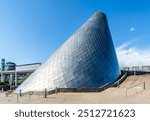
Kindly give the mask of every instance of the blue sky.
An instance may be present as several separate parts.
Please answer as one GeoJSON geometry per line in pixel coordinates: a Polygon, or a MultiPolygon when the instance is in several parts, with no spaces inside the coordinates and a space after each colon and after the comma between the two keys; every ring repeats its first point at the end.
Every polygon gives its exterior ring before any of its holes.
{"type": "MultiPolygon", "coordinates": [[[[135,55],[140,54],[145,54],[147,55],[141,58],[150,59],[149,53],[150,41],[150,1],[148,0],[0,0],[0,58],[4,58],[8,61],[12,61],[18,64],[30,63],[35,62],[45,62],[55,50],[83,24],[92,14],[98,11],[104,12],[107,16],[108,21],[110,29],[117,53],[119,53],[119,61],[121,56],[126,56],[126,59],[131,59],[133,52],[135,55]],[[127,57],[130,53],[131,55],[127,57]]],[[[133,61],[123,65],[140,64],[133,61]]],[[[144,59],[140,61],[145,61],[144,59]]]]}

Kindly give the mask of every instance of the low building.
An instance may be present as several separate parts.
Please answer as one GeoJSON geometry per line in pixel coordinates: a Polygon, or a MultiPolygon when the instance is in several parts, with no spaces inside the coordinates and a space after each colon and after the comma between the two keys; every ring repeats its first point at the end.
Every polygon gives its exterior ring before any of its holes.
{"type": "Polygon", "coordinates": [[[8,82],[9,80],[10,88],[13,86],[15,87],[19,84],[17,83],[20,83],[36,70],[41,66],[41,63],[34,63],[19,65],[14,64],[16,63],[11,62],[7,62],[5,65],[4,62],[2,67],[6,67],[2,70],[1,68],[0,71],[1,69],[0,74],[0,82],[8,82]]]}

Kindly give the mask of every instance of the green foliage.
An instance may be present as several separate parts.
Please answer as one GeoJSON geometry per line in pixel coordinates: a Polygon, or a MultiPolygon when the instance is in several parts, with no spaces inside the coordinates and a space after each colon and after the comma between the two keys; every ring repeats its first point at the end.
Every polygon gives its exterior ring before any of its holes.
{"type": "Polygon", "coordinates": [[[4,90],[8,90],[10,86],[9,87],[9,82],[0,82],[0,91],[3,87],[4,90]]]}
{"type": "Polygon", "coordinates": [[[6,82],[0,82],[0,85],[9,85],[9,81],[4,81],[6,82]]]}
{"type": "Polygon", "coordinates": [[[27,78],[32,74],[28,73],[23,77],[23,81],[27,79],[27,78]]]}
{"type": "Polygon", "coordinates": [[[19,85],[25,80],[19,80],[21,81],[17,82],[17,85],[19,85]]]}
{"type": "Polygon", "coordinates": [[[4,82],[0,82],[0,85],[5,85],[5,83],[4,82]]]}
{"type": "Polygon", "coordinates": [[[19,85],[31,75],[32,74],[28,73],[23,77],[23,79],[18,82],[17,85],[19,85]]]}

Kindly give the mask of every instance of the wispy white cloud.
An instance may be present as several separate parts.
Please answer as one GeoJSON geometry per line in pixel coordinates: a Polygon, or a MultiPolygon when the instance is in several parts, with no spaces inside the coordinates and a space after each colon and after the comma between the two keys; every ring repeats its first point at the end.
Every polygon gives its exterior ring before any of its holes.
{"type": "Polygon", "coordinates": [[[131,27],[130,30],[131,32],[136,30],[134,29],[136,28],[131,27]]]}
{"type": "Polygon", "coordinates": [[[133,42],[127,42],[121,45],[122,46],[117,47],[116,51],[117,53],[118,59],[120,66],[120,67],[131,66],[139,66],[150,65],[150,50],[145,48],[146,49],[139,49],[135,44],[134,46],[133,42]]]}

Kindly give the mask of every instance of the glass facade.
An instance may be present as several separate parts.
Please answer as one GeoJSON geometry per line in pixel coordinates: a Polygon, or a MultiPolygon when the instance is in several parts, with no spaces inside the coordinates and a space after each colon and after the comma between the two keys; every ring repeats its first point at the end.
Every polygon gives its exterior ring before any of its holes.
{"type": "Polygon", "coordinates": [[[15,90],[16,94],[20,90],[22,90],[22,92],[35,91],[42,91],[46,88],[48,90],[52,90],[56,88],[94,88],[99,87],[107,83],[112,83],[117,79],[120,74],[120,72],[117,58],[113,43],[107,22],[106,16],[102,13],[95,13],[92,17],[75,32],[57,51],[50,57],[48,61],[41,65],[39,69],[36,71],[15,90]]]}
{"type": "Polygon", "coordinates": [[[12,62],[7,62],[5,65],[5,71],[17,70],[16,69],[16,64],[12,62]]]}

